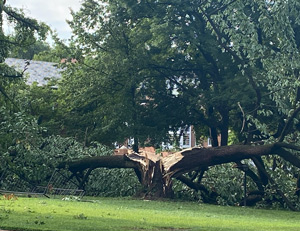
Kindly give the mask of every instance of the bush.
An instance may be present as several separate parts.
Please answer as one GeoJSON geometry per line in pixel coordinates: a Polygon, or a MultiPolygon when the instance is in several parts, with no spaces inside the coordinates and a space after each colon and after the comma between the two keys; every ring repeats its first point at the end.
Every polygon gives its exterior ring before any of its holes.
{"type": "MultiPolygon", "coordinates": [[[[113,150],[96,142],[87,147],[78,142],[73,138],[67,138],[53,135],[48,137],[42,137],[43,128],[39,127],[34,119],[21,113],[17,113],[9,115],[2,109],[3,119],[0,131],[0,137],[4,138],[2,144],[2,153],[0,156],[1,161],[0,170],[0,188],[5,190],[22,191],[31,191],[35,186],[42,185],[47,185],[52,173],[59,163],[66,161],[71,161],[87,157],[109,155],[113,154],[113,150]]],[[[97,169],[92,172],[86,187],[87,195],[116,196],[127,196],[135,194],[139,184],[136,176],[133,170],[125,169],[97,169]]]]}

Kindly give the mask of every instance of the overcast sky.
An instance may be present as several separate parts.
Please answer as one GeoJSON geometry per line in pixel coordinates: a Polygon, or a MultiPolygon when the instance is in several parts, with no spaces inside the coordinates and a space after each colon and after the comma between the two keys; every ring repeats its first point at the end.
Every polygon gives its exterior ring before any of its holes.
{"type": "Polygon", "coordinates": [[[19,8],[23,8],[26,14],[27,15],[40,21],[44,22],[49,25],[51,29],[56,30],[60,38],[65,39],[70,38],[71,34],[71,30],[66,22],[66,19],[70,19],[72,18],[70,14],[70,7],[75,11],[79,10],[80,6],[81,0],[7,0],[6,4],[10,5],[10,6],[19,8]]]}

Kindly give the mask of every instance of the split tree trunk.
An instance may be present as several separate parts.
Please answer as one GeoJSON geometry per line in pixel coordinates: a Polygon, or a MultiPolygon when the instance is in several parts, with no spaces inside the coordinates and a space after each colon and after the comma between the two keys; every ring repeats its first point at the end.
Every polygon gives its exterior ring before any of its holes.
{"type": "MultiPolygon", "coordinates": [[[[164,197],[172,195],[172,178],[180,177],[184,173],[190,172],[197,169],[206,169],[211,166],[232,162],[237,163],[244,159],[254,159],[259,160],[261,156],[270,155],[278,155],[300,169],[300,159],[286,150],[289,149],[300,151],[300,147],[283,143],[276,143],[273,144],[253,146],[241,145],[225,146],[209,148],[193,148],[184,150],[170,155],[166,157],[149,158],[135,153],[122,156],[104,156],[92,157],[68,163],[63,163],[58,167],[62,168],[66,167],[75,174],[88,169],[90,173],[92,169],[104,167],[109,168],[130,168],[134,169],[140,182],[145,187],[145,196],[150,197],[164,197]]],[[[261,166],[259,171],[262,171],[261,166]]]]}

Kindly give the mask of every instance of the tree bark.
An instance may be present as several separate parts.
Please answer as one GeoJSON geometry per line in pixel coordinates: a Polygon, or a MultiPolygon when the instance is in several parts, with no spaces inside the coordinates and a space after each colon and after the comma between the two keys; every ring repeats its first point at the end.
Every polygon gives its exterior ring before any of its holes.
{"type": "Polygon", "coordinates": [[[271,145],[253,146],[239,145],[229,146],[225,146],[210,148],[195,148],[187,149],[169,156],[162,159],[165,170],[168,174],[176,176],[183,173],[188,172],[199,167],[203,168],[207,167],[226,163],[239,161],[244,159],[248,159],[252,157],[267,155],[274,153],[274,145],[269,144],[271,145]]]}
{"type": "Polygon", "coordinates": [[[221,146],[227,146],[228,144],[228,138],[229,122],[229,110],[226,108],[222,108],[220,111],[222,118],[222,125],[220,126],[221,134],[221,146]]]}
{"type": "MultiPolygon", "coordinates": [[[[137,153],[120,156],[116,155],[112,156],[104,156],[92,157],[66,163],[60,164],[59,168],[68,168],[72,173],[81,172],[89,168],[88,174],[94,169],[103,167],[110,168],[130,168],[134,169],[140,182],[146,190],[144,196],[149,197],[164,197],[172,195],[172,178],[177,178],[192,187],[198,190],[203,188],[199,185],[182,177],[182,174],[201,168],[206,169],[211,166],[232,162],[239,163],[244,159],[253,159],[259,170],[260,179],[263,174],[264,179],[257,183],[257,185],[260,191],[268,181],[275,184],[260,161],[262,156],[267,155],[278,155],[288,161],[296,167],[300,168],[300,159],[296,156],[285,150],[286,149],[300,150],[300,147],[283,143],[275,143],[273,144],[252,146],[244,145],[225,146],[208,148],[199,148],[199,147],[187,149],[170,155],[166,157],[161,157],[158,155],[154,158],[149,159],[147,156],[143,156],[137,153]]],[[[281,191],[277,190],[278,193],[289,207],[293,210],[293,206],[281,191]]],[[[253,172],[249,172],[249,176],[256,179],[258,178],[253,172]]]]}
{"type": "Polygon", "coordinates": [[[131,168],[136,169],[140,166],[137,163],[130,160],[124,156],[118,155],[114,155],[116,156],[102,156],[90,157],[82,159],[76,161],[68,162],[61,163],[58,167],[59,168],[63,168],[67,167],[71,172],[80,172],[90,168],[94,169],[103,167],[110,168],[131,168]]]}
{"type": "Polygon", "coordinates": [[[211,141],[212,147],[218,147],[219,145],[218,137],[218,133],[216,127],[211,127],[210,130],[211,141]]]}

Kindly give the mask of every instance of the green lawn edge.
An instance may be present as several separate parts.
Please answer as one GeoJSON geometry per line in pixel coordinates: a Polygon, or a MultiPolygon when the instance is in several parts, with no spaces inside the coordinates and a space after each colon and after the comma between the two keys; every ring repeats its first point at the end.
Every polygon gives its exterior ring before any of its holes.
{"type": "Polygon", "coordinates": [[[84,231],[103,230],[118,230],[122,231],[129,230],[176,230],[180,231],[189,230],[206,230],[210,231],[219,230],[281,230],[300,230],[300,213],[296,212],[277,210],[270,210],[236,207],[210,205],[193,202],[171,201],[156,201],[140,200],[129,198],[87,198],[83,201],[70,201],[59,199],[35,198],[19,198],[16,200],[7,200],[3,198],[0,201],[0,229],[29,231],[30,230],[67,231],[86,230],[84,231]]]}

